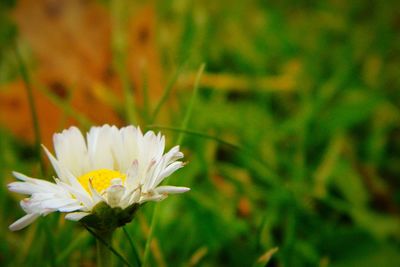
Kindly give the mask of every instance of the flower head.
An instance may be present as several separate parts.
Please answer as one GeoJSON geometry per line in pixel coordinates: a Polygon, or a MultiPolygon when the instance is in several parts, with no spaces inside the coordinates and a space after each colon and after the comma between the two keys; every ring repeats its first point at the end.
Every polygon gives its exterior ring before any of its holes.
{"type": "Polygon", "coordinates": [[[164,199],[170,194],[186,192],[191,189],[185,187],[159,186],[163,180],[184,165],[179,159],[183,158],[183,153],[179,151],[179,146],[174,147],[164,154],[165,138],[160,134],[156,135],[153,131],[148,131],[143,135],[140,129],[133,126],[124,127],[119,129],[114,126],[105,125],[100,127],[92,127],[85,138],[77,127],[72,127],[54,135],[53,139],[55,152],[55,158],[44,145],[43,147],[57,175],[54,179],[54,183],[29,177],[20,173],[14,172],[14,176],[21,181],[10,183],[7,188],[11,191],[31,196],[21,201],[20,205],[27,214],[9,226],[11,230],[18,230],[24,228],[41,215],[43,216],[56,211],[67,213],[66,219],[77,221],[82,220],[92,224],[104,225],[104,214],[108,214],[107,221],[113,216],[115,220],[108,223],[114,227],[122,225],[132,220],[134,211],[142,204],[148,201],[159,201],[164,199]]]}

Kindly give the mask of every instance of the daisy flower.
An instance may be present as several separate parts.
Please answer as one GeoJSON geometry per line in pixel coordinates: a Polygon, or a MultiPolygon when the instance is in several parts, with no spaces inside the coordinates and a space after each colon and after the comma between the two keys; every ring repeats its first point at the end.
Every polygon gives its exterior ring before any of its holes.
{"type": "Polygon", "coordinates": [[[86,140],[78,128],[72,127],[54,135],[53,139],[55,156],[50,153],[47,148],[43,147],[55,171],[56,175],[53,182],[32,178],[17,172],[12,173],[20,181],[8,184],[8,190],[31,196],[20,202],[21,207],[27,214],[8,227],[14,231],[26,227],[39,217],[56,211],[67,213],[65,219],[76,221],[81,221],[94,228],[116,228],[132,220],[135,210],[142,204],[148,201],[159,201],[164,199],[170,194],[182,193],[191,190],[187,187],[165,186],[159,186],[163,180],[184,165],[179,159],[183,158],[183,153],[179,151],[179,146],[174,147],[164,154],[165,138],[160,132],[157,136],[153,131],[148,131],[143,135],[139,127],[129,126],[118,129],[114,126],[105,125],[100,127],[92,127],[86,135],[86,140]]]}

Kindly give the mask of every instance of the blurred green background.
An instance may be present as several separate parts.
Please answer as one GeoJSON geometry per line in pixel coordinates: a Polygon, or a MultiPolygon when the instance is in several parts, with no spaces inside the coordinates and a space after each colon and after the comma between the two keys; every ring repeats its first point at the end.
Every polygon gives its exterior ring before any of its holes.
{"type": "MultiPolygon", "coordinates": [[[[34,177],[40,176],[38,158],[34,147],[31,115],[19,69],[23,63],[30,75],[44,144],[51,147],[51,134],[74,124],[86,129],[93,124],[139,124],[144,129],[161,130],[166,136],[169,148],[174,145],[189,107],[193,108],[182,147],[189,164],[169,179],[170,184],[189,186],[193,190],[178,197],[173,196],[162,202],[151,248],[151,266],[400,266],[400,7],[398,1],[309,1],[183,1],[103,1],[0,0],[0,215],[0,266],[95,266],[95,239],[78,224],[66,221],[58,214],[51,214],[18,233],[9,231],[7,226],[24,214],[18,203],[22,196],[8,192],[6,184],[14,180],[10,171],[17,170],[34,177]],[[193,88],[196,73],[202,63],[206,64],[197,93],[193,88]],[[166,100],[157,116],[152,116],[164,95],[166,100]],[[17,62],[15,47],[22,54],[23,62],[17,62]]],[[[126,226],[139,251],[143,253],[154,203],[142,207],[133,222],[126,226]]],[[[128,241],[120,229],[114,239],[114,246],[129,260],[134,261],[128,241]]],[[[53,172],[48,165],[46,179],[51,179],[53,172]]],[[[115,259],[116,266],[123,265],[115,259]]]]}

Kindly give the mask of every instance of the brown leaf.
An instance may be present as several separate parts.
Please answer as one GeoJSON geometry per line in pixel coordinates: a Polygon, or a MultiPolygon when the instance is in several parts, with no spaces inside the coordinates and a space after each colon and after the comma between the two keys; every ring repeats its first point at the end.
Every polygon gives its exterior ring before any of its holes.
{"type": "MultiPolygon", "coordinates": [[[[34,95],[44,143],[48,145],[51,141],[52,133],[73,124],[77,124],[76,119],[66,114],[65,110],[55,103],[42,90],[47,90],[72,109],[96,124],[106,123],[119,125],[123,123],[119,111],[123,110],[123,97],[120,78],[112,68],[111,33],[111,22],[110,13],[105,6],[96,1],[66,0],[20,0],[14,12],[14,17],[18,27],[21,40],[29,45],[34,64],[28,65],[33,84],[34,95]]],[[[132,6],[127,32],[128,47],[127,52],[127,66],[130,82],[133,86],[137,106],[141,100],[140,95],[143,77],[141,67],[145,61],[147,73],[150,101],[156,101],[159,97],[162,90],[162,83],[161,66],[155,43],[155,22],[154,7],[150,5],[138,7],[132,6]]],[[[30,142],[34,141],[30,114],[24,85],[20,80],[4,86],[0,92],[0,124],[8,128],[17,136],[30,142]]]]}

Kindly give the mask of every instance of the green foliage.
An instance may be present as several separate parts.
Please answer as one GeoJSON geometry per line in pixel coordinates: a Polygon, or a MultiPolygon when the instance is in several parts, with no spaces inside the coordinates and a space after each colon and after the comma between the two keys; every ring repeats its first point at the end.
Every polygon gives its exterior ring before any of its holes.
{"type": "MultiPolygon", "coordinates": [[[[188,165],[169,179],[175,183],[191,187],[191,191],[179,197],[170,197],[160,204],[153,235],[159,248],[151,251],[150,266],[156,266],[165,263],[170,266],[258,266],[257,260],[268,251],[273,251],[266,266],[398,266],[400,259],[400,81],[399,18],[397,1],[276,1],[176,1],[157,1],[159,32],[168,32],[168,42],[160,44],[164,67],[173,82],[175,68],[189,57],[189,63],[179,73],[183,76],[191,70],[194,74],[202,62],[207,63],[205,74],[229,75],[232,79],[240,75],[246,82],[246,89],[235,88],[221,89],[217,85],[200,86],[193,104],[191,118],[183,123],[186,130],[182,145],[188,165]],[[286,91],[277,83],[264,87],[254,81],[264,77],[283,77],[294,84],[286,91]],[[202,132],[203,136],[189,133],[202,132]]],[[[12,181],[11,169],[37,176],[38,170],[32,147],[20,143],[5,129],[1,129],[0,177],[2,182],[0,188],[0,266],[48,266],[55,262],[57,266],[87,266],[95,261],[94,240],[79,224],[64,221],[59,215],[52,214],[16,234],[6,228],[23,213],[18,207],[17,196],[6,191],[6,184],[12,181]],[[55,259],[48,256],[48,245],[53,248],[55,259]],[[51,227],[51,240],[44,227],[51,227]]],[[[113,246],[133,263],[132,244],[142,256],[154,204],[149,204],[139,210],[133,222],[124,227],[134,244],[118,231],[113,246]]],[[[174,131],[162,130],[170,141],[182,134],[176,127],[181,127],[192,91],[180,89],[176,97],[179,108],[171,108],[167,115],[172,118],[174,131]]],[[[1,41],[13,29],[1,24],[1,41]]]]}

